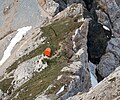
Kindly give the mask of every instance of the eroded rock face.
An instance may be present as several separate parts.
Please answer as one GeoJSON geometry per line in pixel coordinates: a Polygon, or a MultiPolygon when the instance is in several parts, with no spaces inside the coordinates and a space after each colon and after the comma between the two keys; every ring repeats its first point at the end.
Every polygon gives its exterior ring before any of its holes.
{"type": "MultiPolygon", "coordinates": [[[[53,100],[58,98],[60,100],[66,100],[68,97],[76,95],[79,92],[86,92],[90,89],[91,85],[89,68],[88,61],[90,60],[93,64],[98,64],[97,69],[98,72],[103,78],[109,75],[114,69],[120,65],[120,50],[119,27],[119,5],[118,7],[119,2],[111,1],[107,0],[107,4],[108,8],[106,6],[106,10],[110,15],[109,17],[105,12],[98,10],[97,14],[99,15],[97,19],[95,9],[91,9],[93,0],[37,0],[29,0],[29,2],[26,0],[16,0],[15,13],[13,11],[10,15],[14,14],[15,18],[10,20],[11,24],[9,25],[16,29],[25,25],[32,25],[35,27],[42,24],[46,18],[46,17],[51,18],[55,16],[52,20],[50,20],[51,23],[57,20],[63,19],[69,17],[80,16],[73,21],[77,22],[81,22],[81,27],[79,27],[75,30],[75,35],[70,37],[69,41],[70,47],[65,51],[69,51],[67,57],[69,58],[68,62],[66,61],[68,65],[61,70],[60,73],[61,75],[54,79],[53,83],[51,82],[49,87],[45,90],[44,90],[43,94],[39,96],[35,94],[37,99],[36,100],[44,99],[45,100],[53,100]],[[115,37],[111,39],[111,31],[112,25],[114,26],[112,30],[115,37]],[[87,16],[83,18],[85,12],[87,16]],[[111,12],[112,6],[114,13],[111,12]],[[60,85],[56,83],[60,83],[61,88],[58,86],[60,85]],[[84,4],[85,1],[86,7],[84,4]]],[[[120,68],[119,67],[114,73],[100,83],[93,89],[86,93],[82,95],[73,97],[73,98],[69,100],[79,100],[77,99],[89,100],[96,99],[101,100],[106,100],[118,98],[119,99],[118,95],[120,95],[119,90],[120,74],[119,76],[120,68]]],[[[32,78],[32,77],[35,72],[39,72],[43,69],[47,67],[46,63],[36,61],[41,58],[37,57],[33,58],[29,60],[25,61],[18,65],[18,68],[12,71],[13,77],[12,86],[13,84],[13,90],[16,89],[32,78]],[[46,65],[44,66],[41,65],[46,65]]],[[[36,35],[40,35],[39,29],[37,34],[33,29],[33,34],[37,38],[31,37],[32,42],[26,43],[30,41],[25,42],[26,45],[32,45],[35,47],[24,48],[17,51],[17,58],[21,57],[37,47],[37,46],[41,44],[39,41],[34,44],[32,38],[36,39],[41,38],[36,35]],[[27,51],[25,50],[30,49],[27,51]]],[[[3,13],[1,15],[5,14],[5,16],[9,14],[13,6],[9,5],[2,9],[3,13]]],[[[0,26],[3,25],[3,19],[1,18],[0,26]]],[[[18,97],[20,92],[23,92],[23,87],[19,93],[16,94],[18,97]]],[[[41,80],[37,79],[41,84],[43,76],[41,80]]],[[[23,46],[22,43],[17,46],[23,46]]],[[[32,96],[32,94],[29,94],[28,97],[32,96]]],[[[66,26],[69,24],[67,22],[66,26]]],[[[66,49],[65,47],[61,49],[66,49]]],[[[10,63],[6,65],[9,66],[10,63]]],[[[27,93],[27,89],[25,92],[27,93]]],[[[26,38],[23,39],[27,40],[26,38]]],[[[64,33],[67,34],[69,33],[64,33]]]]}
{"type": "Polygon", "coordinates": [[[77,51],[73,56],[71,59],[72,62],[73,60],[72,64],[69,64],[71,65],[62,69],[62,72],[69,72],[74,74],[75,75],[71,77],[74,77],[70,83],[68,87],[67,91],[62,97],[61,95],[61,100],[65,100],[65,99],[78,93],[78,91],[83,92],[88,91],[88,90],[91,86],[90,77],[89,68],[88,70],[88,65],[87,60],[88,62],[87,47],[87,31],[89,31],[85,29],[88,29],[88,25],[89,21],[87,19],[83,25],[82,25],[80,29],[80,34],[78,30],[77,32],[78,32],[74,38],[76,42],[75,43],[75,44],[80,43],[82,43],[78,45],[80,46],[76,45],[77,49],[76,49],[77,51]],[[79,38],[79,40],[78,41],[75,39],[79,38]],[[79,37],[75,38],[75,37],[79,35],[79,37]]]}
{"type": "MultiPolygon", "coordinates": [[[[104,4],[102,3],[105,2],[104,0],[103,1],[99,1],[99,3],[101,6],[104,7],[104,11],[102,7],[101,9],[102,9],[102,13],[105,12],[105,13],[107,12],[108,19],[109,19],[106,24],[107,26],[109,25],[109,29],[111,26],[113,36],[112,37],[110,41],[108,42],[108,46],[107,46],[105,55],[103,55],[103,57],[101,59],[99,64],[98,65],[97,69],[99,74],[104,78],[109,75],[109,74],[115,70],[115,68],[119,66],[120,64],[119,59],[120,61],[120,41],[119,36],[120,38],[120,30],[119,32],[120,27],[119,29],[120,24],[119,20],[120,14],[119,15],[120,9],[119,7],[120,3],[116,1],[118,1],[119,0],[115,0],[111,1],[107,0],[106,5],[105,7],[105,5],[103,6],[100,4],[104,4]],[[108,22],[111,24],[107,24],[108,22]]],[[[102,21],[103,19],[99,17],[99,21],[102,21]]],[[[105,18],[105,15],[104,16],[105,18]]]]}
{"type": "Polygon", "coordinates": [[[111,19],[113,25],[113,29],[116,33],[117,31],[117,34],[120,34],[120,3],[118,1],[120,0],[113,0],[111,1],[107,0],[106,5],[107,5],[107,9],[111,19]]]}
{"type": "Polygon", "coordinates": [[[94,88],[92,89],[91,87],[91,90],[87,93],[81,94],[83,95],[79,94],[66,100],[119,100],[120,98],[120,90],[119,92],[120,88],[120,84],[119,86],[120,82],[120,67],[118,67],[115,71],[106,78],[101,82],[94,88]]]}
{"type": "Polygon", "coordinates": [[[104,12],[106,12],[108,14],[111,21],[112,26],[113,30],[113,34],[117,37],[119,37],[118,33],[119,35],[120,33],[120,29],[119,31],[120,27],[120,20],[119,22],[120,14],[120,4],[119,0],[106,0],[106,3],[105,0],[101,0],[99,1],[98,2],[99,6],[100,4],[100,9],[104,12]]]}
{"type": "Polygon", "coordinates": [[[98,17],[98,22],[101,23],[106,26],[107,26],[110,30],[112,26],[111,25],[108,15],[104,12],[99,9],[100,10],[96,10],[96,13],[98,17]]]}

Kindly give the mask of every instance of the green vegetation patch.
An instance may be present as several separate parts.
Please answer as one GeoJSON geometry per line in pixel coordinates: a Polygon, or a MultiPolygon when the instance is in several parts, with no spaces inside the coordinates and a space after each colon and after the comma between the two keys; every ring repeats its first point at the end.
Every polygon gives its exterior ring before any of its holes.
{"type": "MultiPolygon", "coordinates": [[[[36,56],[40,54],[42,54],[46,47],[50,47],[52,50],[52,55],[50,56],[54,56],[55,52],[60,49],[59,43],[64,43],[64,40],[70,36],[69,34],[71,34],[72,37],[73,32],[76,28],[80,27],[83,22],[80,22],[82,23],[75,21],[80,17],[76,16],[78,17],[72,17],[74,18],[69,17],[61,20],[56,21],[51,24],[45,26],[41,28],[42,32],[43,32],[42,36],[47,38],[46,39],[45,44],[41,45],[37,48],[31,52],[27,55],[26,55],[19,59],[11,66],[7,69],[7,72],[9,72],[16,68],[17,68],[18,64],[23,62],[36,56]]],[[[27,82],[23,85],[11,95],[11,98],[15,96],[18,91],[21,91],[18,96],[17,100],[32,100],[34,99],[36,95],[41,94],[48,86],[54,82],[58,75],[59,76],[61,74],[60,71],[63,67],[67,66],[68,62],[68,58],[66,57],[65,52],[63,49],[59,55],[58,55],[53,59],[52,60],[44,59],[44,61],[48,62],[48,67],[41,72],[39,73],[34,73],[34,76],[27,82]]]]}
{"type": "MultiPolygon", "coordinates": [[[[45,94],[47,95],[51,94],[55,94],[59,91],[62,86],[65,86],[65,89],[69,86],[68,85],[72,79],[73,78],[67,77],[72,74],[66,75],[67,74],[62,74],[62,77],[58,80],[53,83],[53,87],[51,87],[51,88],[47,90],[45,94]]],[[[66,90],[63,91],[65,92],[66,90]]],[[[62,92],[62,94],[63,94],[63,93],[62,92]]],[[[60,96],[60,95],[59,94],[59,96],[60,96]]]]}
{"type": "Polygon", "coordinates": [[[67,65],[66,58],[62,56],[60,56],[60,57],[52,59],[53,60],[49,61],[49,67],[48,67],[41,72],[39,73],[35,73],[35,75],[27,82],[16,91],[14,93],[12,96],[15,96],[17,92],[21,90],[22,89],[23,89],[20,93],[17,99],[18,100],[31,100],[35,98],[35,96],[41,93],[51,84],[52,84],[53,80],[57,78],[57,77],[60,73],[60,70],[64,67],[62,66],[66,66],[67,65]]]}
{"type": "Polygon", "coordinates": [[[10,79],[4,79],[4,80],[0,82],[0,89],[5,93],[6,93],[8,89],[11,85],[12,80],[14,79],[12,78],[8,78],[10,79]]]}
{"type": "Polygon", "coordinates": [[[52,48],[52,54],[53,56],[55,52],[59,47],[59,42],[64,40],[68,34],[70,32],[71,32],[82,25],[83,22],[77,22],[77,21],[80,17],[81,16],[77,16],[72,18],[71,17],[65,18],[64,19],[53,22],[53,23],[41,28],[41,29],[43,32],[42,36],[47,37],[46,41],[46,43],[42,45],[38,46],[35,50],[32,51],[28,54],[23,56],[14,62],[11,66],[7,68],[6,72],[8,73],[17,68],[19,64],[36,56],[40,54],[42,54],[46,47],[48,47],[52,48]],[[49,40],[49,43],[47,43],[48,42],[49,40]]]}

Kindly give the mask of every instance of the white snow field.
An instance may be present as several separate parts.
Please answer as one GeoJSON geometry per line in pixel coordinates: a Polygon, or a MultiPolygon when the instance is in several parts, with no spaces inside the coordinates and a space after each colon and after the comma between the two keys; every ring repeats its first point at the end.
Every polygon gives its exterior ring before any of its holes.
{"type": "Polygon", "coordinates": [[[55,94],[57,95],[64,91],[65,86],[60,87],[62,88],[55,94]]]}
{"type": "Polygon", "coordinates": [[[26,26],[28,27],[24,27],[17,30],[18,32],[15,36],[10,42],[10,43],[4,52],[4,54],[1,60],[0,61],[0,66],[10,57],[11,53],[11,52],[16,44],[21,40],[24,35],[26,35],[27,31],[28,31],[33,27],[31,26],[26,26]]]}

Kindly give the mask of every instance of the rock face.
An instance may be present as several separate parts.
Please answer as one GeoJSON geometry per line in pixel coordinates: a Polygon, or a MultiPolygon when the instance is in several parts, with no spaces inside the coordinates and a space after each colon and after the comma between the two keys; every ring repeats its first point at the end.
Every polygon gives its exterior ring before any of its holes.
{"type": "Polygon", "coordinates": [[[63,11],[58,13],[53,19],[53,21],[63,18],[65,18],[71,16],[78,16],[76,15],[80,14],[80,19],[81,17],[80,21],[84,20],[83,19],[83,13],[84,11],[83,6],[80,2],[79,4],[73,4],[68,7],[63,11]]]}
{"type": "Polygon", "coordinates": [[[87,53],[87,45],[86,47],[87,42],[87,38],[83,38],[87,36],[87,31],[89,31],[85,29],[88,29],[88,20],[86,20],[83,25],[82,25],[80,29],[76,29],[79,31],[76,31],[76,33],[73,39],[75,41],[76,49],[77,50],[75,54],[76,55],[73,55],[72,59],[71,57],[72,64],[69,65],[71,66],[65,67],[62,69],[62,72],[67,72],[75,74],[74,75],[69,77],[73,77],[73,79],[70,83],[68,87],[67,91],[62,97],[61,95],[61,100],[64,100],[69,97],[76,94],[79,91],[84,92],[89,90],[87,89],[89,89],[91,85],[90,80],[90,75],[88,67],[88,63],[85,63],[88,61],[87,56],[88,56],[87,53]],[[80,43],[79,45],[77,44],[80,43]],[[89,79],[89,83],[88,81],[89,79]]]}
{"type": "Polygon", "coordinates": [[[108,12],[108,13],[110,16],[113,26],[113,30],[119,34],[120,33],[120,29],[119,31],[120,27],[120,20],[119,22],[120,16],[120,2],[119,4],[118,0],[115,0],[111,1],[107,0],[106,3],[107,8],[108,12]]]}
{"type": "MultiPolygon", "coordinates": [[[[98,6],[100,6],[100,9],[98,10],[96,10],[98,17],[98,22],[101,23],[106,26],[110,29],[112,30],[112,37],[108,43],[106,41],[106,48],[104,48],[104,55],[101,55],[101,58],[98,63],[100,63],[97,66],[97,74],[99,74],[99,79],[98,80],[102,82],[100,82],[95,88],[91,88],[89,92],[81,94],[82,93],[79,93],[75,96],[68,99],[69,100],[79,100],[77,99],[84,100],[95,100],[93,99],[100,100],[118,100],[120,99],[120,95],[119,91],[120,87],[119,88],[120,74],[119,76],[120,69],[119,64],[120,66],[120,53],[119,55],[120,49],[119,51],[120,46],[119,39],[120,36],[119,25],[120,27],[119,22],[120,24],[119,19],[120,17],[119,12],[120,8],[120,4],[119,0],[111,0],[113,1],[105,0],[100,0],[96,3],[98,3],[98,6]],[[102,79],[105,78],[103,81],[99,80],[100,79],[102,79]]],[[[108,29],[106,28],[104,27],[104,29],[108,29]]]]}
{"type": "MultiPolygon", "coordinates": [[[[109,75],[109,74],[115,70],[115,68],[119,66],[120,64],[119,60],[120,58],[120,53],[119,55],[120,49],[120,38],[119,40],[120,35],[119,35],[120,33],[119,28],[120,24],[119,26],[120,22],[118,21],[119,19],[119,9],[120,11],[119,7],[120,3],[114,0],[112,1],[106,1],[106,6],[104,6],[105,8],[104,7],[104,12],[105,12],[109,13],[105,15],[107,15],[109,20],[106,23],[107,27],[109,25],[111,27],[113,36],[109,42],[108,41],[108,45],[106,49],[106,54],[104,55],[103,56],[101,59],[99,64],[98,65],[97,69],[99,74],[104,78],[109,75]]],[[[103,19],[99,17],[99,20],[102,21],[103,19]]],[[[105,2],[104,0],[102,1],[104,2],[100,1],[101,3],[105,2]]]]}
{"type": "Polygon", "coordinates": [[[69,6],[75,3],[78,3],[76,4],[80,3],[84,4],[83,0],[55,0],[55,2],[59,4],[59,11],[62,11],[63,10],[69,6]]]}
{"type": "Polygon", "coordinates": [[[15,99],[16,100],[67,100],[94,100],[92,99],[101,100],[109,100],[113,99],[115,100],[120,99],[119,87],[120,77],[120,59],[120,8],[120,4],[119,0],[10,0],[12,1],[4,0],[0,0],[0,46],[3,49],[0,49],[0,60],[3,56],[3,54],[9,44],[16,34],[18,29],[23,27],[28,26],[32,27],[31,30],[21,37],[21,40],[15,44],[13,50],[12,48],[10,52],[10,56],[0,67],[0,99],[11,100],[15,99]],[[42,54],[47,47],[51,48],[51,57],[46,57],[42,54]],[[99,83],[98,84],[97,80],[102,82],[99,83]],[[101,79],[106,78],[103,80],[101,79]]]}
{"type": "Polygon", "coordinates": [[[118,67],[115,71],[106,78],[101,82],[94,88],[92,89],[91,87],[91,89],[88,93],[80,94],[77,95],[66,100],[119,100],[120,98],[120,91],[119,93],[120,87],[119,83],[120,81],[120,67],[118,67]]]}
{"type": "Polygon", "coordinates": [[[46,13],[47,15],[47,12],[49,16],[53,16],[59,12],[59,4],[57,3],[53,0],[38,0],[39,4],[46,13]]]}

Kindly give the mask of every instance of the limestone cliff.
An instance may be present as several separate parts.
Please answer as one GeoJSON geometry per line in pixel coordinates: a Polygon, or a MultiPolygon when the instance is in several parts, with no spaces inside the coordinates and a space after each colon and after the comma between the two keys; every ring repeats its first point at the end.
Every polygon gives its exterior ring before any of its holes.
{"type": "Polygon", "coordinates": [[[67,100],[94,100],[92,99],[101,100],[119,100],[119,77],[120,55],[120,23],[119,18],[120,2],[117,0],[52,0],[1,0],[0,3],[0,63],[0,99],[5,100],[67,100]],[[52,52],[50,57],[44,56],[44,51],[47,47],[51,48],[52,52]]]}

